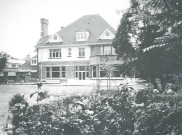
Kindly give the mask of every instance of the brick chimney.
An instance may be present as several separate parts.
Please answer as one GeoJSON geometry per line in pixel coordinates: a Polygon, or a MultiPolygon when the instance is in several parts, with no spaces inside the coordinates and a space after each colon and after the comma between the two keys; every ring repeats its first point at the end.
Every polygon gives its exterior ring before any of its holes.
{"type": "Polygon", "coordinates": [[[43,18],[40,19],[41,27],[41,38],[43,38],[48,35],[48,27],[49,21],[47,19],[43,18]]]}

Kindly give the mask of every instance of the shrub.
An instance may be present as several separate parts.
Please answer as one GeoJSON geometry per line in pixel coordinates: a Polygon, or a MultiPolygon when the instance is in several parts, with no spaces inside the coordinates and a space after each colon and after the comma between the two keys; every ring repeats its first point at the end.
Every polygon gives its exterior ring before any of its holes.
{"type": "MultiPolygon", "coordinates": [[[[117,90],[97,91],[89,96],[72,96],[54,101],[53,101],[48,104],[37,104],[33,106],[27,106],[24,111],[20,109],[19,112],[23,112],[21,116],[21,120],[15,121],[13,132],[14,134],[31,135],[35,134],[38,135],[103,135],[142,135],[173,134],[178,135],[182,133],[182,100],[180,91],[176,94],[166,93],[162,95],[151,89],[147,89],[141,90],[136,93],[133,88],[129,87],[126,83],[120,90],[117,90]]],[[[16,101],[20,101],[17,103],[26,103],[19,94],[16,101]]],[[[17,111],[10,111],[16,114],[17,111]]]]}

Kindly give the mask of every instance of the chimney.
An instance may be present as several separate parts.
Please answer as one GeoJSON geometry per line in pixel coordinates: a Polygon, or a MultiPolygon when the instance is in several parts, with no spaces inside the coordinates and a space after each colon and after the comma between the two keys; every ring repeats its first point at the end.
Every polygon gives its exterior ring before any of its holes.
{"type": "Polygon", "coordinates": [[[40,19],[41,27],[41,38],[43,38],[48,35],[48,27],[49,21],[47,19],[43,18],[40,19]]]}
{"type": "Polygon", "coordinates": [[[63,27],[61,27],[61,30],[65,28],[63,27]]]}

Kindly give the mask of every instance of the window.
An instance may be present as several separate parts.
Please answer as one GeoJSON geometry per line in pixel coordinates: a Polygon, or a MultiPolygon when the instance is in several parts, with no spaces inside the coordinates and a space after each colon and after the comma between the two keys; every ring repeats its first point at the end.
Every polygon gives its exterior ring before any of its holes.
{"type": "Polygon", "coordinates": [[[60,76],[60,74],[59,67],[52,67],[52,78],[59,78],[60,76]]]}
{"type": "Polygon", "coordinates": [[[93,66],[92,69],[92,77],[95,78],[96,76],[96,66],[93,66]]]}
{"type": "Polygon", "coordinates": [[[79,48],[79,57],[83,57],[81,58],[85,57],[85,48],[79,48]]]}
{"type": "Polygon", "coordinates": [[[89,77],[89,66],[76,66],[75,69],[75,77],[79,79],[80,80],[86,80],[84,79],[89,77]]]}
{"type": "Polygon", "coordinates": [[[54,40],[57,40],[57,36],[54,36],[54,40]]]}
{"type": "Polygon", "coordinates": [[[106,77],[106,73],[103,67],[101,65],[100,67],[100,77],[106,77]]]}
{"type": "Polygon", "coordinates": [[[46,78],[65,78],[66,76],[66,67],[46,67],[46,78]]]}
{"type": "Polygon", "coordinates": [[[31,60],[31,65],[36,65],[37,64],[37,60],[31,60]]]}
{"type": "Polygon", "coordinates": [[[50,78],[50,67],[46,67],[46,78],[50,78]]]}
{"type": "Polygon", "coordinates": [[[119,68],[119,66],[116,66],[113,71],[113,77],[120,77],[119,68]]]}
{"type": "Polygon", "coordinates": [[[101,55],[115,55],[115,49],[111,46],[102,46],[101,49],[101,55]]]}
{"type": "Polygon", "coordinates": [[[65,78],[66,76],[66,72],[65,67],[62,67],[62,71],[61,69],[62,74],[62,78],[65,78]]]}
{"type": "Polygon", "coordinates": [[[76,41],[87,41],[89,34],[88,32],[76,32],[76,41]]]}
{"type": "Polygon", "coordinates": [[[68,48],[68,57],[71,57],[72,53],[72,52],[71,48],[68,48]]]}
{"type": "Polygon", "coordinates": [[[61,58],[61,49],[50,49],[50,52],[49,57],[52,58],[61,58]]]}

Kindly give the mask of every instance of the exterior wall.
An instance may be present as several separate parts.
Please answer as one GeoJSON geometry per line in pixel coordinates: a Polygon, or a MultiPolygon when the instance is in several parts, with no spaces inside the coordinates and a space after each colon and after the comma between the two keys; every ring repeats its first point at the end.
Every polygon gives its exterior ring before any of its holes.
{"type": "MultiPolygon", "coordinates": [[[[88,46],[79,46],[79,45],[75,47],[59,47],[61,50],[61,58],[49,58],[49,49],[54,49],[54,48],[39,48],[38,51],[38,62],[49,61],[70,61],[85,60],[89,60],[90,54],[90,47],[88,46]],[[85,57],[83,58],[78,58],[79,54],[79,48],[83,48],[81,47],[85,48],[85,57]],[[68,48],[72,48],[72,56],[70,57],[68,57],[68,48]]],[[[58,47],[56,48],[55,46],[55,50],[56,49],[58,49],[58,47]]]]}
{"type": "Polygon", "coordinates": [[[91,46],[91,56],[100,55],[100,49],[101,51],[100,47],[102,46],[97,46],[99,45],[95,46],[91,46]]]}
{"type": "Polygon", "coordinates": [[[66,78],[70,79],[75,78],[75,67],[73,66],[66,66],[66,78]]]}
{"type": "Polygon", "coordinates": [[[116,55],[100,55],[98,56],[94,56],[90,58],[90,63],[91,65],[100,64],[101,60],[104,59],[108,59],[110,61],[116,61],[117,57],[116,55]]]}

